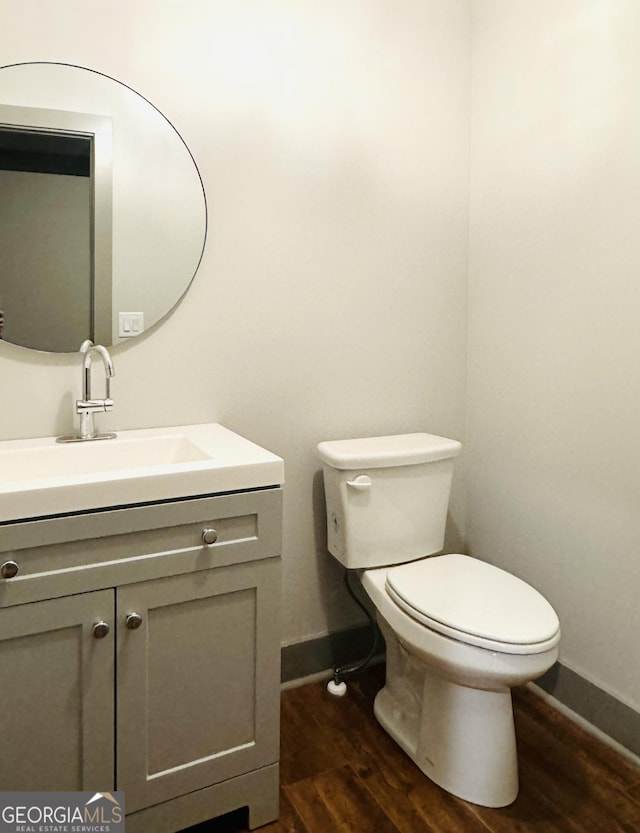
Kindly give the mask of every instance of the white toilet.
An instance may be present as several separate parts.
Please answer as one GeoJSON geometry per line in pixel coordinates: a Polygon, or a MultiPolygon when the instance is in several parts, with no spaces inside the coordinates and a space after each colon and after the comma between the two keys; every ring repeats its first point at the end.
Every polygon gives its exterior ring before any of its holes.
{"type": "Polygon", "coordinates": [[[518,793],[518,771],[510,688],[544,674],[557,659],[560,630],[557,614],[543,596],[525,582],[496,567],[462,554],[433,555],[442,550],[454,460],[461,448],[460,442],[428,434],[416,434],[323,442],[316,448],[324,466],[329,551],[347,568],[359,570],[362,584],[376,608],[378,621],[386,641],[387,662],[385,687],[377,695],[374,708],[377,719],[424,773],[443,788],[465,800],[496,808],[510,804],[518,793]]]}

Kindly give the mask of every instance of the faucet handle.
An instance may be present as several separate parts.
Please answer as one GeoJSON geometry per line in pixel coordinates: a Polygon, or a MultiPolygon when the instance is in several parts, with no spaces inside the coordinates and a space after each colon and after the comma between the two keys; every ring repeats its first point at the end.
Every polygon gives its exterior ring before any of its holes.
{"type": "Polygon", "coordinates": [[[104,412],[112,410],[115,402],[109,398],[104,399],[78,400],[76,402],[76,413],[81,414],[104,412]]]}

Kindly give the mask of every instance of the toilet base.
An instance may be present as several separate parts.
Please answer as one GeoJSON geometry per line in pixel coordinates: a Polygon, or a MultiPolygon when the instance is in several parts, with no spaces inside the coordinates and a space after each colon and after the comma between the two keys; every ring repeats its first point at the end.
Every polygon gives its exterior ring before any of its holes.
{"type": "Polygon", "coordinates": [[[387,678],[385,687],[379,692],[375,700],[374,713],[380,724],[429,778],[447,791],[467,801],[489,807],[502,807],[514,802],[518,792],[518,772],[515,733],[510,690],[483,690],[466,687],[443,678],[405,650],[381,621],[387,645],[387,678]]]}

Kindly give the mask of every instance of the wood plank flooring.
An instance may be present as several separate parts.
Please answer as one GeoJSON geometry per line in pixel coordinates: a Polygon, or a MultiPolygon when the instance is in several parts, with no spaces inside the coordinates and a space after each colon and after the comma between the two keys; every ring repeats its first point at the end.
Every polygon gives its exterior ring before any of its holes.
{"type": "MultiPolygon", "coordinates": [[[[281,788],[280,819],[259,829],[260,833],[640,833],[640,769],[590,735],[524,687],[513,692],[519,755],[521,788],[516,802],[503,810],[484,808],[456,799],[428,780],[380,727],[373,714],[373,699],[384,681],[384,669],[379,665],[350,682],[348,695],[340,699],[329,696],[321,682],[282,693],[281,788]]],[[[245,810],[191,828],[184,833],[246,833],[245,810]]]]}

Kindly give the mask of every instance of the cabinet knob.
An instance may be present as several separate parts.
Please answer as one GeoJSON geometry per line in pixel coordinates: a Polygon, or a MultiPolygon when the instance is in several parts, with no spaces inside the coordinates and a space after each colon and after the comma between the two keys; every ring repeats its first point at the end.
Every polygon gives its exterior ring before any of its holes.
{"type": "Polygon", "coordinates": [[[14,561],[10,560],[3,563],[0,567],[0,576],[3,578],[8,579],[12,578],[16,576],[19,570],[19,565],[14,561]]]}
{"type": "Polygon", "coordinates": [[[136,613],[131,613],[126,616],[125,620],[125,624],[128,629],[133,630],[137,629],[141,626],[143,622],[143,618],[140,614],[136,613]]]}
{"type": "Polygon", "coordinates": [[[93,636],[97,639],[101,639],[107,636],[110,630],[109,624],[104,621],[100,621],[95,623],[93,627],[93,636]]]}
{"type": "Polygon", "coordinates": [[[204,528],[202,534],[203,544],[207,546],[212,546],[217,540],[218,536],[217,531],[213,528],[204,528]]]}

